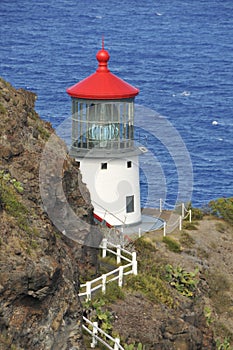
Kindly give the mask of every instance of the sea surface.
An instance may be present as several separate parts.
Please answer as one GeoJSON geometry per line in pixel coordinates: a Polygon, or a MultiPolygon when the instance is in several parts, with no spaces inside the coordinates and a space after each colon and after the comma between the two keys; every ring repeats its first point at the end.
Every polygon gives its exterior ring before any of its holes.
{"type": "Polygon", "coordinates": [[[97,66],[96,53],[100,48],[103,34],[105,47],[110,53],[109,67],[113,73],[140,89],[140,93],[136,98],[136,136],[139,144],[147,148],[148,152],[141,157],[141,186],[142,206],[156,206],[161,196],[167,203],[172,204],[181,199],[186,200],[190,199],[194,206],[205,206],[211,199],[233,196],[233,0],[166,0],[130,1],[103,0],[99,1],[69,0],[20,0],[0,0],[0,38],[1,42],[0,59],[0,75],[17,88],[23,88],[37,93],[36,110],[44,120],[50,121],[58,133],[69,129],[68,121],[70,116],[71,106],[70,98],[66,93],[67,88],[94,72],[97,66]]]}

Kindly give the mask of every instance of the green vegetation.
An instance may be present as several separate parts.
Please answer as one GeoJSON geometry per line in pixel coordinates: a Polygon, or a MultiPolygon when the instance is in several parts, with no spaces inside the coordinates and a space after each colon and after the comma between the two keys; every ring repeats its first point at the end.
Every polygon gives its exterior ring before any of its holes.
{"type": "Polygon", "coordinates": [[[47,140],[49,139],[50,135],[50,133],[44,128],[40,125],[38,123],[37,128],[38,130],[42,138],[42,139],[47,140]]]}
{"type": "MultiPolygon", "coordinates": [[[[23,191],[23,188],[20,182],[15,179],[10,177],[10,174],[2,171],[0,173],[0,209],[4,210],[15,219],[17,224],[19,228],[30,235],[38,234],[38,232],[35,228],[31,227],[29,220],[29,211],[27,207],[23,203],[20,195],[23,191]]],[[[32,240],[32,248],[36,246],[36,242],[32,240]]]]}
{"type": "Polygon", "coordinates": [[[13,184],[14,188],[18,191],[16,192],[23,193],[23,187],[21,183],[14,178],[11,178],[10,174],[6,172],[3,170],[1,171],[0,172],[0,180],[2,179],[3,181],[13,184]]]}
{"type": "Polygon", "coordinates": [[[16,191],[15,182],[8,180],[8,176],[6,179],[4,175],[0,177],[0,206],[4,209],[11,215],[16,218],[19,225],[20,226],[24,224],[24,220],[28,212],[28,209],[20,202],[16,191]]]}
{"type": "Polygon", "coordinates": [[[146,296],[150,301],[157,303],[163,303],[172,308],[176,308],[176,303],[174,300],[170,290],[167,285],[166,281],[164,281],[164,266],[161,260],[157,262],[155,258],[156,248],[150,241],[142,237],[138,239],[134,242],[135,248],[137,252],[138,268],[138,275],[132,275],[128,276],[126,282],[125,287],[131,291],[138,291],[146,296]]]}
{"type": "Polygon", "coordinates": [[[226,337],[222,343],[221,340],[217,339],[216,343],[217,349],[218,350],[233,350],[232,346],[231,348],[230,346],[230,343],[228,339],[226,337]]]}
{"type": "Polygon", "coordinates": [[[232,225],[233,225],[233,197],[229,197],[231,198],[221,198],[209,202],[209,206],[211,213],[212,214],[218,217],[222,218],[226,221],[232,225]]]}
{"type": "Polygon", "coordinates": [[[169,308],[176,308],[176,304],[169,289],[166,284],[159,275],[155,276],[151,276],[150,274],[144,273],[140,273],[136,276],[131,275],[127,279],[126,287],[132,291],[140,292],[146,296],[149,300],[155,303],[162,303],[166,304],[169,308]]]}
{"type": "Polygon", "coordinates": [[[192,230],[197,230],[197,226],[196,225],[198,224],[194,221],[190,222],[185,220],[184,219],[182,223],[182,227],[183,229],[192,230]]]}
{"type": "MultiPolygon", "coordinates": [[[[113,315],[106,307],[106,303],[104,299],[100,297],[92,301],[86,301],[83,305],[84,316],[85,315],[87,315],[88,319],[92,322],[97,322],[99,327],[106,333],[114,338],[119,336],[113,332],[113,319],[114,319],[113,315]]],[[[123,346],[125,350],[143,350],[146,348],[140,343],[135,343],[129,344],[125,343],[123,346]]],[[[102,350],[102,345],[100,343],[99,346],[102,350]]],[[[106,348],[104,347],[103,347],[104,350],[106,348]]]]}
{"type": "Polygon", "coordinates": [[[105,332],[111,336],[113,327],[112,325],[113,317],[112,313],[108,310],[104,309],[105,304],[106,304],[104,300],[100,298],[101,299],[98,299],[87,301],[83,304],[84,315],[86,314],[91,322],[98,322],[98,326],[105,332]]]}
{"type": "Polygon", "coordinates": [[[204,314],[206,318],[206,323],[209,325],[213,322],[212,311],[210,308],[211,307],[206,306],[205,308],[204,306],[204,314]]]}
{"type": "MultiPolygon", "coordinates": [[[[202,220],[204,216],[204,211],[202,209],[198,208],[196,208],[192,207],[192,203],[191,202],[186,206],[188,211],[189,210],[191,209],[192,221],[195,221],[202,220]]],[[[188,221],[189,219],[189,217],[188,217],[184,220],[188,221]]]]}
{"type": "Polygon", "coordinates": [[[163,241],[166,245],[169,250],[176,253],[180,253],[181,252],[181,248],[179,242],[178,242],[172,238],[168,236],[164,236],[163,239],[163,241]]]}
{"type": "Polygon", "coordinates": [[[146,347],[142,345],[142,343],[135,343],[128,345],[129,344],[124,344],[123,346],[125,350],[144,350],[145,348],[146,347]]]}
{"type": "Polygon", "coordinates": [[[167,266],[166,264],[166,279],[172,287],[174,287],[178,292],[187,297],[193,297],[198,281],[197,276],[199,271],[197,267],[194,272],[188,272],[181,267],[180,266],[176,267],[171,266],[173,265],[168,264],[167,266]]]}

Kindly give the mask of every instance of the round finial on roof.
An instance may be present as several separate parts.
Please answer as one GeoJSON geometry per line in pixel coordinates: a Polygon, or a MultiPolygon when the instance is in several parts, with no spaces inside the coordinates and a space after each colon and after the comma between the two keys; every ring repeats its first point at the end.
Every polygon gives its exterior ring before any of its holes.
{"type": "Polygon", "coordinates": [[[104,71],[107,72],[109,71],[107,65],[108,60],[109,62],[110,56],[107,50],[104,49],[104,40],[102,37],[102,49],[97,52],[96,57],[99,63],[99,65],[97,71],[98,72],[104,71]]]}

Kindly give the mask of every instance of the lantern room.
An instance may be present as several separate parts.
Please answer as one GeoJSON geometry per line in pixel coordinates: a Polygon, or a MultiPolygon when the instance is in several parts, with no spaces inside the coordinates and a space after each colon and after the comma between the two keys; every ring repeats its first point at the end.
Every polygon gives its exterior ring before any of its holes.
{"type": "Polygon", "coordinates": [[[131,225],[141,220],[139,176],[139,164],[138,155],[143,152],[134,144],[134,98],[140,91],[109,71],[108,64],[110,56],[102,43],[102,49],[97,52],[96,56],[98,63],[97,70],[88,77],[67,89],[67,93],[72,97],[72,137],[70,155],[74,157],[79,164],[83,179],[90,191],[95,217],[111,226],[131,225]]]}

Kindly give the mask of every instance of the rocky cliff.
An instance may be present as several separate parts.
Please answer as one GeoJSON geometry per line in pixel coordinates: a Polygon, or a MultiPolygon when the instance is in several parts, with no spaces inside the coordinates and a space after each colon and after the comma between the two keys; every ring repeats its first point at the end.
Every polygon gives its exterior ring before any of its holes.
{"type": "Polygon", "coordinates": [[[81,330],[82,311],[78,296],[80,274],[96,266],[96,247],[102,236],[94,227],[92,220],[92,208],[88,191],[82,181],[80,173],[75,163],[68,155],[65,144],[56,137],[50,124],[42,121],[34,110],[35,94],[21,89],[17,90],[3,80],[0,80],[0,265],[0,349],[31,349],[35,350],[50,349],[84,349],[81,330]],[[49,144],[50,155],[43,153],[49,144]],[[71,213],[74,220],[70,228],[69,224],[71,213]]]}

